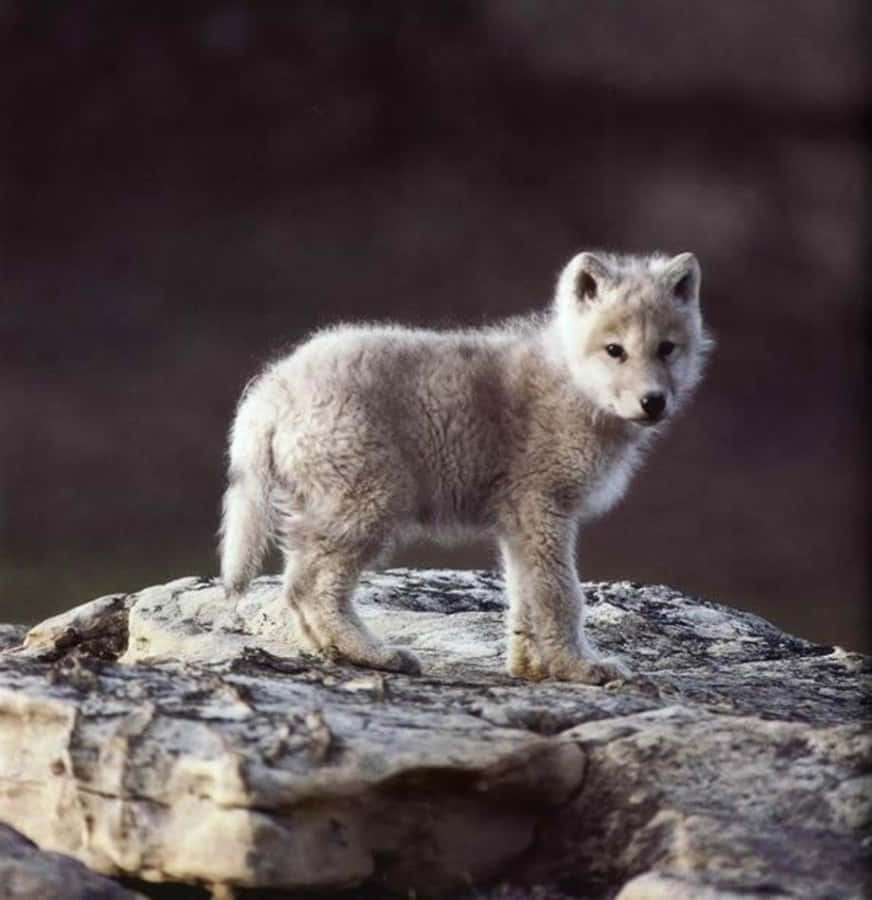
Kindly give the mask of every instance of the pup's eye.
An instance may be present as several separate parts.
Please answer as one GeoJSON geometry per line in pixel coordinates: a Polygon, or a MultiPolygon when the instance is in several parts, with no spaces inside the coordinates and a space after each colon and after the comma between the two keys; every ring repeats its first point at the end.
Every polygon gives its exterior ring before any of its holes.
{"type": "Polygon", "coordinates": [[[671,355],[675,348],[675,344],[670,341],[664,341],[659,344],[657,352],[660,359],[665,359],[671,355]]]}
{"type": "Polygon", "coordinates": [[[620,345],[615,343],[611,343],[605,346],[606,351],[612,358],[621,358],[625,355],[623,347],[620,345]]]}

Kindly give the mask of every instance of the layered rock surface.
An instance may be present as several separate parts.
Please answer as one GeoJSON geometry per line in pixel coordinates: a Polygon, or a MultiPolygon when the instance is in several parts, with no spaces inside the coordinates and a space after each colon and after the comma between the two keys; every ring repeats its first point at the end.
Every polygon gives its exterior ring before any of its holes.
{"type": "Polygon", "coordinates": [[[603,648],[622,655],[637,675],[602,687],[551,682],[524,684],[503,674],[502,587],[491,573],[394,570],[365,578],[356,598],[363,618],[386,639],[414,650],[424,663],[421,677],[382,673],[307,657],[294,649],[293,628],[275,578],[260,578],[235,606],[211,579],[187,578],[131,594],[100,598],[32,628],[21,647],[15,629],[2,632],[0,663],[0,818],[49,851],[68,853],[100,873],[210,887],[218,893],[252,889],[338,891],[456,896],[512,885],[513,896],[656,898],[766,896],[863,897],[872,855],[872,752],[869,662],[864,657],[790,637],[757,617],[663,588],[624,583],[587,585],[590,632],[603,648]]]}

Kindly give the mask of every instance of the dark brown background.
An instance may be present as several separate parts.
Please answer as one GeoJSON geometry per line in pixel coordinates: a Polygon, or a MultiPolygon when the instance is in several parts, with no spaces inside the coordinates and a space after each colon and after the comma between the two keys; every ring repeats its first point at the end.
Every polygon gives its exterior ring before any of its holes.
{"type": "MultiPolygon", "coordinates": [[[[720,344],[703,391],[638,478],[622,507],[584,533],[580,555],[584,577],[664,582],[760,613],[797,632],[828,642],[869,649],[865,562],[863,269],[869,152],[860,129],[868,110],[862,1],[580,3],[564,0],[270,4],[77,2],[65,4],[6,0],[0,7],[2,281],[0,285],[0,463],[2,619],[29,620],[93,596],[194,572],[213,573],[225,434],[240,388],[266,357],[320,324],[342,319],[387,317],[439,325],[470,324],[543,305],[562,262],[580,248],[696,250],[704,267],[704,308],[720,344]]],[[[486,547],[410,550],[405,561],[465,566],[491,560],[486,547]]]]}

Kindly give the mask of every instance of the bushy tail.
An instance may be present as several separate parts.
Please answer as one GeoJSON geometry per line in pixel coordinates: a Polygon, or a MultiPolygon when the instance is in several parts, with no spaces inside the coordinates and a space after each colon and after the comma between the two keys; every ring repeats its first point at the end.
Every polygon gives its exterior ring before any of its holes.
{"type": "Polygon", "coordinates": [[[272,462],[271,449],[273,430],[272,418],[260,399],[255,385],[246,391],[240,404],[231,433],[229,455],[228,486],[224,495],[221,531],[221,576],[227,595],[243,593],[251,580],[256,575],[266,550],[270,536],[272,519],[270,500],[272,462]]]}

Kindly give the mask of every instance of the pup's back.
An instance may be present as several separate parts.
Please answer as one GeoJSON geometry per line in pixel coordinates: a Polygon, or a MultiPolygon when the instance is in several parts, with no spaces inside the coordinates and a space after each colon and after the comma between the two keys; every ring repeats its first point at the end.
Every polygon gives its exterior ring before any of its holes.
{"type": "Polygon", "coordinates": [[[431,520],[435,526],[482,515],[480,491],[482,480],[491,480],[510,441],[508,430],[512,405],[510,377],[511,336],[497,333],[441,333],[394,328],[374,329],[346,328],[319,335],[273,369],[269,376],[281,381],[286,405],[278,404],[279,420],[274,443],[275,469],[299,486],[320,485],[338,471],[358,497],[389,491],[392,515],[407,520],[431,520]]]}

